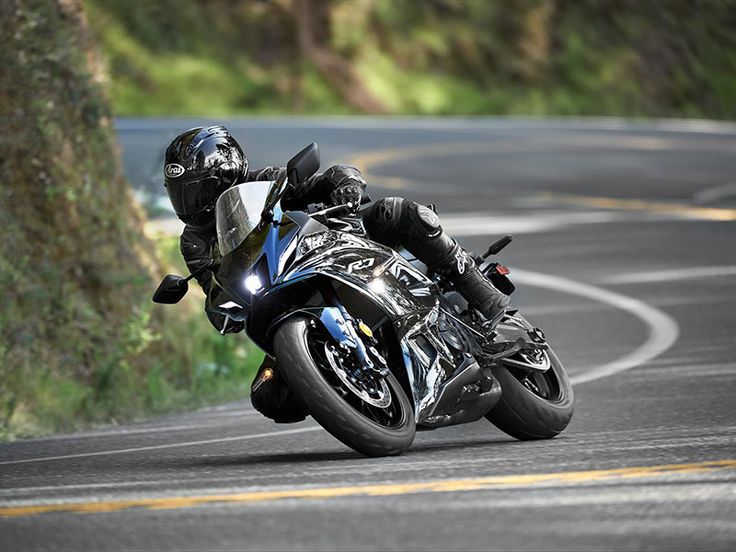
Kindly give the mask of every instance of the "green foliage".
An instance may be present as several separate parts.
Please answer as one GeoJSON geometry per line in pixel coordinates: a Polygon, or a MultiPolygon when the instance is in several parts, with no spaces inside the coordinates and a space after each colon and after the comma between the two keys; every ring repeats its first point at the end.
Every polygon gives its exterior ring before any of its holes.
{"type": "MultiPolygon", "coordinates": [[[[88,377],[81,377],[48,347],[28,339],[29,352],[41,352],[40,358],[22,354],[24,366],[14,366],[4,363],[0,391],[0,440],[21,436],[39,435],[60,430],[68,430],[112,421],[136,419],[154,414],[186,409],[245,397],[263,354],[241,334],[222,336],[212,328],[203,312],[203,294],[194,286],[183,303],[175,306],[155,306],[147,297],[131,309],[131,316],[121,324],[120,340],[105,350],[99,350],[91,361],[88,377]]],[[[55,322],[54,329],[63,334],[67,345],[65,353],[68,358],[78,357],[86,348],[84,341],[90,330],[78,324],[70,326],[55,322]]],[[[154,243],[168,270],[181,273],[185,270],[176,239],[166,238],[154,243]]],[[[2,310],[3,322],[12,323],[11,317],[18,312],[2,310]]],[[[147,281],[149,293],[153,283],[147,281]]]]}
{"type": "Polygon", "coordinates": [[[107,100],[99,82],[103,80],[80,4],[63,0],[5,0],[0,6],[0,38],[5,46],[0,50],[0,115],[4,123],[0,141],[0,223],[4,229],[0,248],[0,284],[4,292],[0,312],[0,439],[72,428],[243,396],[257,357],[251,347],[234,337],[224,338],[212,330],[198,307],[168,312],[155,308],[149,298],[162,269],[156,247],[141,234],[142,219],[121,174],[107,100]]]}
{"type": "Polygon", "coordinates": [[[241,0],[121,0],[85,0],[111,70],[114,110],[122,115],[185,114],[213,115],[252,113],[338,113],[373,111],[407,114],[494,114],[736,117],[736,2],[730,0],[716,2],[612,0],[508,0],[501,2],[474,0],[274,0],[266,3],[241,0]],[[307,2],[308,10],[298,10],[301,1],[307,2]],[[365,102],[366,93],[375,101],[365,102]]]}

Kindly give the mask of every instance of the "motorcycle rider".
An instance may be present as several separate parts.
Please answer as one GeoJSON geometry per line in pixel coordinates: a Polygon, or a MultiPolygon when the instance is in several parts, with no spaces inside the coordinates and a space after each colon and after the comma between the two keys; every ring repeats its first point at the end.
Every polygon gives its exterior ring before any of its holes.
{"type": "MultiPolygon", "coordinates": [[[[165,185],[174,210],[185,226],[180,239],[180,250],[191,273],[210,263],[212,249],[216,244],[214,206],[220,194],[235,184],[261,180],[275,180],[281,168],[273,166],[251,171],[247,158],[239,144],[224,126],[195,127],[175,137],[166,151],[164,168],[165,185]]],[[[466,300],[489,320],[500,317],[510,299],[498,290],[483,275],[467,252],[445,233],[435,212],[430,208],[400,197],[389,197],[376,202],[360,212],[369,239],[391,247],[403,247],[423,263],[449,280],[466,300]]],[[[358,169],[345,165],[334,165],[321,174],[316,174],[289,190],[281,200],[282,210],[303,210],[311,203],[359,205],[367,184],[358,169]]],[[[251,400],[258,411],[277,422],[287,423],[304,419],[305,413],[279,377],[273,361],[266,356],[251,389],[251,400]]],[[[195,277],[207,295],[205,310],[210,321],[218,330],[228,333],[242,331],[244,323],[230,320],[210,309],[211,272],[203,269],[195,277]]]]}

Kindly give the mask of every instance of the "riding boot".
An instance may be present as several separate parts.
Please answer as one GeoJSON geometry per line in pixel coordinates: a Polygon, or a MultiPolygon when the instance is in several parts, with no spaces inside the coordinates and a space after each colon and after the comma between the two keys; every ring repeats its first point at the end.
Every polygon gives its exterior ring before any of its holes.
{"type": "Polygon", "coordinates": [[[484,276],[470,255],[461,247],[455,243],[451,255],[444,256],[444,264],[432,267],[451,282],[459,293],[467,300],[470,305],[482,313],[484,317],[493,323],[503,315],[510,301],[509,297],[497,289],[489,279],[484,276]]]}
{"type": "Polygon", "coordinates": [[[511,298],[498,290],[480,271],[471,257],[451,238],[442,229],[439,218],[432,208],[401,198],[393,197],[380,200],[364,211],[363,218],[366,229],[372,239],[389,246],[403,246],[421,262],[450,281],[471,306],[478,310],[489,320],[493,322],[503,314],[511,298]]]}
{"type": "Polygon", "coordinates": [[[471,306],[482,313],[484,317],[490,321],[494,322],[502,316],[511,299],[495,287],[480,271],[472,257],[440,228],[433,234],[421,240],[415,240],[406,248],[428,267],[450,281],[471,306]]]}

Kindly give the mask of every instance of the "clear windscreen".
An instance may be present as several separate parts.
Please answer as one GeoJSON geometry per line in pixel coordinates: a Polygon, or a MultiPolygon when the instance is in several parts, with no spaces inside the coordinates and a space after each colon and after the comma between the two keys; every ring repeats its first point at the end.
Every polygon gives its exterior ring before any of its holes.
{"type": "Polygon", "coordinates": [[[217,235],[220,253],[223,257],[236,249],[257,226],[261,219],[261,214],[274,181],[257,181],[244,183],[231,187],[222,194],[217,201],[215,211],[217,235]]]}

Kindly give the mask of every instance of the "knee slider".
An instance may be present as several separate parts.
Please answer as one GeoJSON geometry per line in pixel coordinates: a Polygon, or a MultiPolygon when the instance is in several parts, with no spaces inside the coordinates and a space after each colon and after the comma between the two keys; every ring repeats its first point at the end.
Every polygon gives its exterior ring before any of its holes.
{"type": "Polygon", "coordinates": [[[420,237],[425,239],[430,238],[434,238],[442,233],[442,228],[440,224],[439,218],[435,212],[428,207],[419,204],[415,202],[409,202],[405,209],[412,232],[416,237],[420,237]]]}
{"type": "Polygon", "coordinates": [[[394,197],[388,197],[380,200],[374,203],[365,211],[364,222],[366,223],[368,232],[381,240],[389,236],[396,236],[399,232],[402,220],[402,213],[404,201],[402,198],[394,197]]]}

